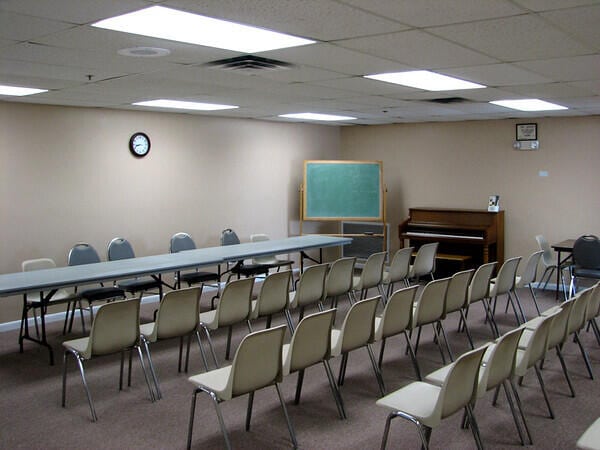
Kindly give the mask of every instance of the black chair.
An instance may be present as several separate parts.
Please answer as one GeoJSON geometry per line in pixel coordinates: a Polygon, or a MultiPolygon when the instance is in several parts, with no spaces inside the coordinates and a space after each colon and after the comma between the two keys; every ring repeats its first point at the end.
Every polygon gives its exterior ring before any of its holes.
{"type": "MultiPolygon", "coordinates": [[[[228,282],[233,275],[237,275],[238,280],[241,276],[248,277],[253,277],[261,275],[265,276],[268,275],[270,269],[274,267],[272,264],[245,263],[243,259],[235,262],[233,266],[227,268],[225,273],[229,273],[228,282]]],[[[222,231],[221,238],[221,246],[241,244],[236,232],[231,229],[226,229],[222,231]]]]}
{"type": "MultiPolygon", "coordinates": [[[[195,270],[193,271],[185,272],[177,271],[175,275],[175,282],[177,289],[181,288],[181,282],[186,282],[190,288],[194,284],[199,284],[203,285],[208,282],[215,282],[218,289],[220,278],[219,273],[195,270]]],[[[197,248],[195,243],[188,233],[180,232],[173,235],[170,241],[170,253],[176,253],[182,251],[193,250],[197,248]]]]}
{"type": "MultiPolygon", "coordinates": [[[[90,314],[90,321],[93,322],[93,311],[92,304],[96,301],[107,301],[119,298],[125,299],[125,291],[119,287],[113,286],[105,286],[100,282],[98,287],[90,287],[79,291],[75,286],[75,292],[79,298],[87,301],[90,314]]],[[[94,247],[87,243],[78,243],[72,247],[68,255],[68,265],[71,266],[86,264],[97,263],[101,261],[99,256],[94,247]]],[[[68,310],[63,329],[63,335],[67,330],[67,321],[68,323],[68,332],[72,330],[73,319],[75,314],[76,305],[79,304],[79,308],[82,313],[82,309],[81,301],[71,303],[70,313],[68,310]]],[[[82,327],[85,334],[85,325],[82,314],[82,327]]]]}
{"type": "Polygon", "coordinates": [[[577,290],[577,281],[579,278],[588,279],[600,279],[600,241],[598,237],[593,235],[583,235],[576,240],[573,247],[573,264],[571,267],[571,276],[570,291],[573,295],[577,290]]]}
{"type": "MultiPolygon", "coordinates": [[[[126,292],[133,294],[140,292],[143,296],[143,292],[158,289],[159,298],[162,298],[162,283],[159,276],[156,278],[152,276],[142,276],[131,279],[119,280],[117,283],[118,288],[122,289],[126,292]]],[[[111,261],[126,259],[135,258],[135,254],[133,248],[128,240],[120,237],[112,239],[108,246],[108,260],[111,261]]]]}

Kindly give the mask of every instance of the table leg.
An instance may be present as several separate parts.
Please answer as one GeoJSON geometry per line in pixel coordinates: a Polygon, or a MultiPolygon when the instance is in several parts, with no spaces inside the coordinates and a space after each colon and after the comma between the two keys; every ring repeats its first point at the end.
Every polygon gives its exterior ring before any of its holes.
{"type": "Polygon", "coordinates": [[[558,299],[559,288],[559,284],[561,279],[561,250],[557,250],[557,261],[556,280],[555,299],[558,299]]]}
{"type": "MultiPolygon", "coordinates": [[[[37,339],[31,336],[28,329],[28,319],[26,311],[26,303],[24,306],[23,318],[24,322],[23,325],[24,329],[19,338],[20,353],[23,353],[23,340],[29,340],[47,348],[49,353],[49,359],[50,365],[54,365],[53,349],[47,341],[46,332],[45,316],[47,311],[49,300],[56,292],[56,289],[51,291],[45,297],[43,292],[40,292],[40,309],[41,331],[41,337],[37,339]]],[[[27,300],[24,296],[24,302],[27,300]]]]}

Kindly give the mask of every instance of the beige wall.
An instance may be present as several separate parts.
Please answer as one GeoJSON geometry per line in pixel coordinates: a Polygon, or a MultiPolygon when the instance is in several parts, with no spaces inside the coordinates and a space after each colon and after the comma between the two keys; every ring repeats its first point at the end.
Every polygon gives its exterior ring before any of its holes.
{"type": "Polygon", "coordinates": [[[385,183],[388,188],[388,220],[391,224],[392,248],[399,246],[397,225],[408,216],[408,208],[422,206],[458,208],[486,208],[489,194],[499,194],[501,208],[505,210],[505,256],[526,256],[536,248],[535,234],[543,234],[552,242],[589,233],[600,234],[600,116],[577,118],[548,118],[531,120],[538,123],[538,136],[541,148],[537,151],[516,151],[512,147],[515,137],[515,124],[530,120],[479,121],[448,123],[402,124],[379,126],[342,128],[342,158],[347,159],[370,159],[383,161],[385,183]],[[548,171],[548,177],[539,177],[539,171],[548,171]]]}
{"type": "MultiPolygon", "coordinates": [[[[185,231],[191,233],[199,247],[219,245],[220,230],[229,227],[234,228],[242,240],[248,240],[251,233],[265,232],[275,239],[298,233],[298,189],[301,182],[303,159],[334,159],[339,157],[339,128],[328,126],[281,123],[180,114],[44,106],[0,102],[0,273],[20,271],[21,260],[39,257],[51,257],[60,265],[65,265],[68,251],[76,241],[88,241],[97,248],[104,259],[107,242],[117,235],[129,238],[139,256],[168,252],[169,239],[174,232],[185,231]],[[146,131],[151,138],[152,147],[148,156],[140,160],[133,157],[128,150],[129,136],[136,131],[146,131]]],[[[20,298],[1,299],[0,323],[19,318],[20,298]]]]}

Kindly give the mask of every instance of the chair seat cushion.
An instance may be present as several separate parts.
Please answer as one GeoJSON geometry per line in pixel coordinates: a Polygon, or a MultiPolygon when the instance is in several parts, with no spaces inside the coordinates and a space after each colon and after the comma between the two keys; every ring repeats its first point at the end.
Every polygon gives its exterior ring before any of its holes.
{"type": "MultiPolygon", "coordinates": [[[[77,294],[71,293],[63,289],[59,289],[48,301],[49,304],[56,304],[67,303],[78,299],[81,297],[77,294]]],[[[27,303],[32,306],[36,307],[41,306],[40,295],[39,293],[27,293],[27,303]]],[[[44,295],[48,295],[45,292],[44,295]]]]}
{"type": "Polygon", "coordinates": [[[80,354],[83,354],[88,347],[89,337],[80,338],[66,341],[61,344],[66,348],[75,351],[80,354]]]}
{"type": "Polygon", "coordinates": [[[218,325],[217,316],[217,309],[204,312],[200,313],[199,318],[201,324],[207,328],[213,330],[217,329],[218,325]]]}
{"type": "Polygon", "coordinates": [[[119,287],[108,286],[102,287],[87,289],[80,292],[79,295],[82,298],[88,301],[94,301],[110,299],[115,298],[124,298],[125,294],[124,290],[119,287]]]}
{"type": "Polygon", "coordinates": [[[143,291],[160,287],[161,283],[151,277],[140,277],[140,278],[121,280],[117,282],[118,287],[126,291],[130,292],[134,292],[143,291]]]}
{"type": "Polygon", "coordinates": [[[573,269],[573,276],[575,277],[588,278],[593,278],[600,279],[600,269],[595,269],[583,268],[576,266],[573,269]]]}
{"type": "Polygon", "coordinates": [[[140,327],[140,334],[144,336],[147,340],[151,342],[155,342],[156,339],[153,335],[155,330],[155,326],[156,322],[150,322],[152,323],[141,324],[140,327]]]}
{"type": "Polygon", "coordinates": [[[194,271],[192,272],[181,273],[179,276],[180,280],[189,284],[203,283],[207,281],[219,281],[219,276],[217,273],[209,272],[194,271]]]}

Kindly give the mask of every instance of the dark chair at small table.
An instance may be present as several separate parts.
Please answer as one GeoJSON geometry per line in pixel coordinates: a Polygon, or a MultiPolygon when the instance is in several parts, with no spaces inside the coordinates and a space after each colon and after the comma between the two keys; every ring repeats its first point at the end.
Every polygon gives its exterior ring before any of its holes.
{"type": "Polygon", "coordinates": [[[600,241],[598,237],[593,235],[583,235],[576,240],[573,247],[573,264],[571,268],[571,274],[570,293],[574,294],[577,290],[577,283],[578,279],[600,279],[600,241]]]}

